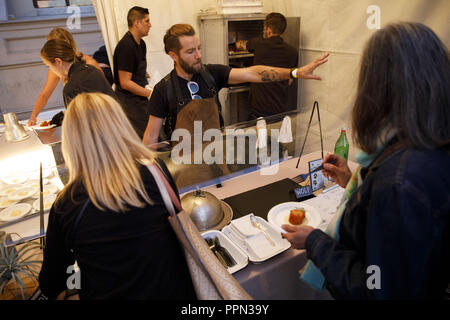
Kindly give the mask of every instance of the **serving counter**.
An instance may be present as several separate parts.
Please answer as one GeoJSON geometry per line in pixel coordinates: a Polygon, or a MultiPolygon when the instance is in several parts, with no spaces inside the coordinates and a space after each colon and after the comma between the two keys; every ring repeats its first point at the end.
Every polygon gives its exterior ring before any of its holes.
{"type": "MultiPolygon", "coordinates": [[[[214,139],[206,139],[201,134],[183,138],[182,142],[175,144],[164,142],[149,147],[155,150],[155,156],[163,160],[172,174],[182,196],[191,191],[201,189],[209,192],[230,205],[233,210],[233,220],[250,213],[267,220],[268,206],[291,199],[296,201],[292,188],[298,185],[298,175],[308,173],[308,161],[322,159],[321,140],[325,143],[325,150],[330,150],[337,136],[319,136],[319,122],[313,120],[306,140],[307,126],[311,113],[295,111],[254,121],[241,123],[226,127],[220,132],[213,132],[214,139]],[[266,204],[266,208],[253,206],[251,201],[246,199],[246,192],[258,190],[265,187],[269,193],[265,201],[258,201],[266,204]],[[277,196],[270,197],[271,188],[279,188],[279,182],[288,183],[290,190],[278,190],[277,196]],[[300,150],[304,150],[298,166],[296,157],[300,154],[300,150]]],[[[259,264],[250,262],[246,267],[232,274],[255,299],[303,299],[330,298],[327,294],[318,295],[299,280],[298,271],[306,261],[305,251],[289,249],[259,264]]],[[[61,153],[60,128],[49,131],[30,131],[30,138],[23,142],[9,143],[5,141],[4,136],[0,137],[0,161],[2,165],[0,175],[4,188],[12,177],[28,177],[32,174],[37,177],[40,162],[51,171],[52,182],[60,190],[68,178],[61,153]]],[[[16,220],[0,222],[0,230],[10,234],[12,241],[16,243],[43,236],[39,229],[39,214],[34,210],[16,220]]],[[[342,188],[330,188],[330,194],[316,192],[317,197],[306,201],[320,209],[320,228],[324,229],[331,218],[342,188]]],[[[47,222],[48,211],[45,215],[45,226],[47,222]]]]}

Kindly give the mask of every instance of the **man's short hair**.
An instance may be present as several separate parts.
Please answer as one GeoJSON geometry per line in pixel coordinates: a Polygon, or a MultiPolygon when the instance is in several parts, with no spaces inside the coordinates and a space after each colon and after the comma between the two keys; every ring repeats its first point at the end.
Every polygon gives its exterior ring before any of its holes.
{"type": "Polygon", "coordinates": [[[129,10],[127,17],[128,26],[129,28],[132,27],[135,21],[140,20],[145,18],[145,16],[149,14],[149,10],[146,8],[141,7],[137,6],[135,6],[129,10]]]}
{"type": "Polygon", "coordinates": [[[176,24],[169,28],[163,38],[165,51],[167,54],[172,51],[178,54],[181,48],[179,40],[179,36],[192,36],[196,34],[194,29],[191,25],[187,24],[176,24]]]}
{"type": "Polygon", "coordinates": [[[273,33],[276,34],[280,35],[285,31],[287,24],[286,18],[281,14],[280,13],[272,12],[266,16],[264,23],[265,27],[270,27],[273,33]]]}

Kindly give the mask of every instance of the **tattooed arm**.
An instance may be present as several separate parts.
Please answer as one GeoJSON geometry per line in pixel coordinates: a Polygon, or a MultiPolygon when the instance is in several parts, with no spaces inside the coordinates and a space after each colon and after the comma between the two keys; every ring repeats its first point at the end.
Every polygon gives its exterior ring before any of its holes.
{"type": "MultiPolygon", "coordinates": [[[[290,79],[290,75],[291,69],[287,68],[281,68],[258,65],[246,68],[233,68],[230,73],[229,77],[228,84],[237,84],[247,82],[269,82],[280,81],[290,79]]],[[[297,78],[321,80],[319,76],[314,75],[313,72],[318,66],[328,61],[329,54],[326,54],[322,57],[315,60],[307,65],[297,69],[297,78]]]]}

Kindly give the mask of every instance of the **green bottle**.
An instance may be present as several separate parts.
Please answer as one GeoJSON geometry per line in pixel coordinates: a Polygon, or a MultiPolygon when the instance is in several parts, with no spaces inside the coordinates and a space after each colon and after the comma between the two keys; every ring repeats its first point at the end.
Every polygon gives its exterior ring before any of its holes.
{"type": "Polygon", "coordinates": [[[335,145],[334,153],[340,157],[345,159],[346,163],[348,161],[349,145],[348,138],[347,140],[346,131],[347,129],[348,128],[344,127],[341,129],[341,133],[335,145]]]}

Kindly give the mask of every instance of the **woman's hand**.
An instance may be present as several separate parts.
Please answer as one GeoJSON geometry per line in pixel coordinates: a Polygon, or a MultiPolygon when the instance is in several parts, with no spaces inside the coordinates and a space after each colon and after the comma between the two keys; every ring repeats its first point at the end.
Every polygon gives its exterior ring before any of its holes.
{"type": "Polygon", "coordinates": [[[30,116],[30,119],[28,121],[27,126],[32,126],[36,125],[37,121],[37,118],[33,116],[30,116]]]}
{"type": "Polygon", "coordinates": [[[330,178],[334,181],[340,186],[345,188],[352,175],[352,173],[349,168],[345,160],[334,154],[327,154],[324,159],[322,163],[324,169],[322,171],[325,177],[330,178]]]}
{"type": "Polygon", "coordinates": [[[295,226],[285,224],[281,226],[284,230],[288,232],[289,233],[283,234],[282,233],[282,237],[289,241],[294,249],[304,249],[305,245],[306,239],[309,235],[314,229],[313,227],[301,225],[295,226]]]}

